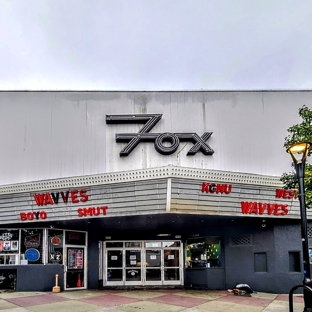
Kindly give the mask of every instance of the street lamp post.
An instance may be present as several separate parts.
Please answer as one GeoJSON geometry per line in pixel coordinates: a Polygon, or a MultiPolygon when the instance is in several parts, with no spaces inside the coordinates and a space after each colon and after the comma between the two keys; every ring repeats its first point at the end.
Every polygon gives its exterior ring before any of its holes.
{"type": "MultiPolygon", "coordinates": [[[[287,150],[287,153],[289,153],[293,160],[294,164],[299,185],[299,191],[298,196],[300,205],[301,225],[302,248],[303,258],[303,273],[304,271],[303,285],[310,287],[312,286],[309,256],[309,248],[307,230],[307,219],[305,197],[304,177],[305,173],[305,165],[306,159],[308,155],[311,143],[307,142],[302,142],[291,145],[287,150]]],[[[303,291],[304,299],[304,312],[312,311],[312,295],[305,287],[303,291]]]]}

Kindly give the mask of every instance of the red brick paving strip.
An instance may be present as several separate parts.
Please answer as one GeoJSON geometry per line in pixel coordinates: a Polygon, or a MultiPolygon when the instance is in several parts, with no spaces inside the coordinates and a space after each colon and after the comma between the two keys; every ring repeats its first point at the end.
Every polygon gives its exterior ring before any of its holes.
{"type": "Polygon", "coordinates": [[[45,295],[32,296],[16,298],[12,298],[4,299],[7,301],[19,306],[24,307],[25,307],[44,304],[51,303],[67,301],[70,300],[56,295],[51,294],[47,294],[45,295]]]}

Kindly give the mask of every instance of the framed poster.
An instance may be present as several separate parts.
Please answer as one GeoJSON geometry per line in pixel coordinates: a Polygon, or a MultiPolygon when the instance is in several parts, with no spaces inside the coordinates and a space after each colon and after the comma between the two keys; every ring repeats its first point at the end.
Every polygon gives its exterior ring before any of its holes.
{"type": "Polygon", "coordinates": [[[11,251],[18,251],[18,241],[16,240],[12,241],[11,242],[11,251]]]}
{"type": "Polygon", "coordinates": [[[10,251],[11,249],[11,241],[4,241],[3,244],[3,251],[10,251]]]}

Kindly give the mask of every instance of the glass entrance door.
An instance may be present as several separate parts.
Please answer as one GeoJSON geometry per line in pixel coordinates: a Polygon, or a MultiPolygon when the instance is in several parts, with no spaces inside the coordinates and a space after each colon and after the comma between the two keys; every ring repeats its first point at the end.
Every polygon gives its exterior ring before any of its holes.
{"type": "Polygon", "coordinates": [[[142,251],[139,249],[131,250],[133,249],[119,250],[106,250],[106,268],[107,285],[142,285],[142,260],[141,262],[142,255],[142,251]]]}
{"type": "MultiPolygon", "coordinates": [[[[86,248],[87,240],[87,233],[85,232],[65,230],[65,236],[63,253],[64,267],[64,290],[87,289],[87,246],[86,248]]],[[[51,262],[57,260],[60,255],[60,249],[55,250],[50,253],[51,262]]],[[[58,245],[62,240],[63,236],[56,236],[60,233],[51,233],[54,235],[51,241],[54,244],[58,245]]]]}
{"type": "Polygon", "coordinates": [[[145,249],[145,256],[146,260],[145,271],[145,284],[148,285],[162,285],[162,279],[163,281],[162,274],[163,269],[162,266],[162,250],[160,249],[145,249]]]}
{"type": "Polygon", "coordinates": [[[86,251],[85,247],[77,246],[66,246],[66,261],[65,284],[65,290],[72,289],[85,289],[86,287],[85,261],[86,257],[86,251]]]}
{"type": "Polygon", "coordinates": [[[142,251],[141,249],[137,250],[133,250],[129,249],[131,250],[125,250],[125,285],[142,285],[142,251]]]}
{"type": "Polygon", "coordinates": [[[163,252],[164,273],[163,285],[169,285],[180,284],[180,258],[181,258],[180,254],[180,250],[176,249],[164,249],[163,252]]]}
{"type": "Polygon", "coordinates": [[[104,286],[133,285],[183,285],[183,280],[182,268],[183,263],[182,258],[182,245],[180,241],[169,242],[161,241],[148,242],[110,242],[104,243],[104,255],[103,282],[104,286]]]}
{"type": "Polygon", "coordinates": [[[106,275],[107,279],[107,284],[110,285],[123,285],[124,278],[123,277],[123,250],[106,250],[106,263],[107,271],[106,275]]]}

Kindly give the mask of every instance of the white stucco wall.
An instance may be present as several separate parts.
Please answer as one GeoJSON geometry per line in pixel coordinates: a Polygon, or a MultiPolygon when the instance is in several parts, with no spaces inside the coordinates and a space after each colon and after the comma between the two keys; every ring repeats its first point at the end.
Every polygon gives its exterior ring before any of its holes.
{"type": "Polygon", "coordinates": [[[283,146],[288,127],[299,122],[298,109],[304,105],[312,109],[312,92],[304,91],[289,92],[281,91],[272,92],[0,92],[0,185],[23,182],[149,168],[169,165],[220,170],[267,175],[278,175],[291,170],[291,160],[283,146]],[[193,156],[186,156],[187,151],[192,147],[192,143],[181,142],[178,151],[172,155],[166,156],[157,153],[152,143],[142,143],[127,157],[120,157],[119,152],[125,144],[115,142],[115,133],[137,132],[143,125],[114,125],[106,124],[106,116],[117,114],[163,114],[162,120],[150,131],[159,133],[168,132],[176,133],[187,132],[195,132],[201,136],[206,131],[214,132],[207,142],[215,152],[213,156],[206,156],[199,152],[193,156]]]}

